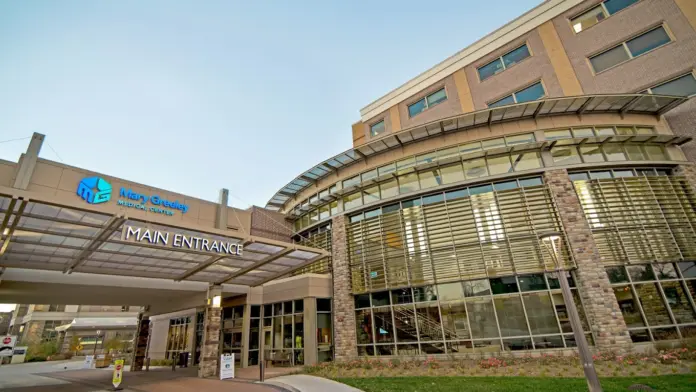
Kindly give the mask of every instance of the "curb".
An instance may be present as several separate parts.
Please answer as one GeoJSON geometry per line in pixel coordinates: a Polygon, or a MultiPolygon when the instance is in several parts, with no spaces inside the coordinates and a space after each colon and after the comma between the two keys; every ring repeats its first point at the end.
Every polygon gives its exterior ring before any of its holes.
{"type": "Polygon", "coordinates": [[[259,382],[259,384],[268,385],[272,387],[279,388],[284,391],[291,392],[301,392],[301,391],[287,384],[281,383],[283,382],[273,381],[268,381],[263,383],[259,382]]]}

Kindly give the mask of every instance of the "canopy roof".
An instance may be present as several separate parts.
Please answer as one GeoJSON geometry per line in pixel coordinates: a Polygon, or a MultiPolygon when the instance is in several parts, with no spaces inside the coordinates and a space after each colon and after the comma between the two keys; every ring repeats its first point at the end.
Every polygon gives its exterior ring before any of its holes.
{"type": "Polygon", "coordinates": [[[5,267],[61,271],[65,273],[79,272],[123,276],[132,276],[167,279],[178,281],[200,281],[218,284],[235,284],[245,286],[256,286],[290,273],[327,256],[327,251],[249,235],[229,236],[211,232],[197,231],[132,219],[122,215],[113,215],[70,206],[59,205],[46,201],[32,200],[0,194],[0,266],[5,267]],[[233,244],[230,249],[242,246],[241,256],[231,252],[209,251],[200,247],[171,246],[175,236],[195,237],[206,240],[210,243],[233,244]],[[137,242],[134,236],[125,236],[129,226],[134,230],[141,229],[141,234],[147,230],[170,235],[168,243],[141,239],[137,242]]]}
{"type": "Polygon", "coordinates": [[[54,329],[57,331],[65,331],[69,329],[75,329],[120,328],[135,327],[138,325],[138,321],[137,317],[103,317],[101,318],[79,318],[73,319],[71,323],[62,325],[54,329]]]}
{"type": "Polygon", "coordinates": [[[485,109],[435,121],[390,134],[357,147],[345,151],[316,165],[298,176],[282,188],[268,201],[266,208],[276,210],[282,209],[301,192],[337,170],[363,160],[373,155],[414,142],[452,132],[463,131],[482,126],[524,119],[573,114],[613,113],[620,114],[644,114],[661,115],[685,102],[689,98],[682,97],[644,94],[613,94],[609,95],[594,95],[571,97],[552,98],[485,109]]]}

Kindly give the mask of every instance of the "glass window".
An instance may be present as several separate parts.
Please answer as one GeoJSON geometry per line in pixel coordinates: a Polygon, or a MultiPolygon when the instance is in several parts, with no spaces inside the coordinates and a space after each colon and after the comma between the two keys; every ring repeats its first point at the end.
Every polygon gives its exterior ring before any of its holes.
{"type": "Polygon", "coordinates": [[[413,297],[412,292],[410,288],[401,288],[403,289],[392,290],[391,294],[392,298],[392,303],[396,305],[397,304],[407,304],[413,302],[413,297]]]}
{"type": "Polygon", "coordinates": [[[626,156],[621,145],[616,143],[608,143],[610,144],[605,144],[602,148],[608,161],[622,161],[626,160],[626,156]]]}
{"type": "Polygon", "coordinates": [[[378,168],[378,172],[379,176],[381,176],[392,173],[396,171],[396,167],[395,163],[393,163],[378,168]]]}
{"type": "Polygon", "coordinates": [[[374,342],[372,326],[372,315],[370,309],[356,311],[356,324],[357,340],[358,344],[370,344],[374,342]]]}
{"type": "Polygon", "coordinates": [[[466,301],[466,307],[472,316],[469,320],[471,329],[471,334],[473,339],[482,338],[495,338],[499,336],[494,309],[491,298],[482,297],[484,298],[468,298],[466,301]]]}
{"type": "Polygon", "coordinates": [[[378,201],[380,198],[379,188],[378,186],[374,186],[369,188],[364,189],[363,194],[364,192],[363,196],[364,204],[366,204],[371,202],[378,201]]]}
{"type": "Polygon", "coordinates": [[[540,292],[538,293],[529,293],[522,296],[532,334],[551,334],[560,332],[556,316],[554,307],[548,292],[540,292]]]}
{"type": "Polygon", "coordinates": [[[521,291],[529,291],[546,290],[547,286],[545,278],[543,274],[534,274],[532,275],[523,275],[518,278],[521,291]]]}
{"type": "Polygon", "coordinates": [[[494,102],[488,104],[488,107],[492,108],[495,107],[507,105],[512,104],[516,103],[515,102],[513,95],[508,96],[494,102]]]}
{"type": "Polygon", "coordinates": [[[518,171],[529,170],[540,168],[543,166],[541,158],[539,152],[530,152],[526,153],[518,154],[511,156],[514,171],[518,171]]]}
{"type": "Polygon", "coordinates": [[[604,3],[605,6],[610,15],[612,15],[617,12],[635,3],[640,0],[606,0],[604,3]]]}
{"type": "Polygon", "coordinates": [[[439,169],[433,169],[420,172],[418,174],[421,189],[425,189],[442,185],[443,183],[439,173],[439,169]]]}
{"type": "Polygon", "coordinates": [[[493,294],[515,293],[519,291],[518,288],[517,282],[515,277],[504,277],[500,278],[491,278],[490,283],[492,290],[493,294]]]}
{"type": "Polygon", "coordinates": [[[612,176],[611,171],[592,171],[594,172],[590,172],[590,178],[593,179],[607,179],[612,178],[612,176]]]}
{"type": "Polygon", "coordinates": [[[471,297],[489,295],[491,294],[490,284],[487,279],[480,279],[482,280],[467,281],[463,283],[464,293],[466,297],[471,297]]]}
{"type": "Polygon", "coordinates": [[[437,286],[437,289],[439,296],[440,301],[445,301],[460,300],[464,298],[464,293],[462,284],[459,282],[454,283],[442,284],[437,286]]]}
{"type": "Polygon", "coordinates": [[[625,270],[621,265],[616,267],[607,267],[606,270],[609,279],[611,283],[621,283],[628,282],[628,277],[625,270]]]}
{"type": "Polygon", "coordinates": [[[485,160],[486,159],[480,158],[478,159],[464,161],[463,164],[464,172],[467,179],[480,178],[488,175],[485,160]]]}
{"type": "Polygon", "coordinates": [[[397,196],[398,195],[398,191],[397,180],[395,179],[380,184],[379,187],[380,187],[381,197],[384,199],[391,197],[397,196]]]}
{"type": "MultiPolygon", "coordinates": [[[[396,306],[393,308],[396,336],[397,342],[418,342],[418,337],[416,328],[417,322],[418,324],[413,306],[396,306]]],[[[416,349],[417,351],[417,344],[416,349]]]]}
{"type": "Polygon", "coordinates": [[[591,63],[595,72],[597,73],[601,72],[618,64],[629,59],[629,55],[623,45],[620,45],[609,50],[597,55],[590,58],[591,63]]]}
{"type": "Polygon", "coordinates": [[[325,205],[319,208],[319,219],[322,220],[328,218],[330,215],[329,209],[329,205],[325,205]]]}
{"type": "Polygon", "coordinates": [[[457,199],[467,197],[469,196],[468,189],[461,189],[459,190],[447,192],[445,194],[446,200],[449,200],[448,201],[457,199]]]}
{"type": "Polygon", "coordinates": [[[627,154],[629,160],[634,160],[638,161],[645,160],[645,156],[644,156],[642,148],[638,145],[634,145],[626,144],[625,146],[624,144],[624,149],[627,154]]]}
{"type": "Polygon", "coordinates": [[[579,147],[582,157],[584,162],[604,162],[604,156],[601,150],[600,145],[591,145],[589,146],[583,146],[579,147]]]}
{"type": "Polygon", "coordinates": [[[369,294],[359,294],[361,295],[357,295],[354,297],[355,305],[356,309],[364,308],[368,308],[371,306],[370,303],[370,298],[369,294]]]}
{"type": "Polygon", "coordinates": [[[662,286],[667,302],[671,309],[677,323],[689,323],[696,322],[696,315],[686,295],[681,282],[672,281],[674,282],[662,282],[662,286]]]}
{"type": "Polygon", "coordinates": [[[377,308],[373,309],[373,313],[375,329],[375,333],[376,343],[387,343],[394,342],[392,315],[391,308],[386,307],[384,308],[377,308]]]}
{"type": "Polygon", "coordinates": [[[465,180],[465,178],[461,163],[459,162],[446,166],[441,167],[440,170],[442,181],[445,184],[449,184],[465,180]]]}
{"type": "Polygon", "coordinates": [[[411,117],[413,117],[422,112],[426,109],[426,102],[425,98],[422,99],[408,106],[408,110],[410,118],[411,117]]]}
{"type": "Polygon", "coordinates": [[[381,306],[385,306],[390,304],[389,296],[389,292],[384,291],[386,292],[380,292],[372,293],[372,306],[374,307],[381,306]]]}
{"type": "Polygon", "coordinates": [[[489,172],[491,176],[492,175],[503,174],[512,172],[512,168],[509,155],[504,155],[497,157],[491,158],[487,158],[489,172]]]}
{"type": "Polygon", "coordinates": [[[381,215],[382,212],[380,208],[378,208],[373,210],[367,211],[365,213],[365,219],[368,219],[377,216],[381,215]]]}
{"type": "Polygon", "coordinates": [[[317,298],[317,311],[320,312],[331,312],[331,299],[323,298],[317,298]]]}
{"type": "Polygon", "coordinates": [[[520,144],[531,143],[535,142],[535,138],[533,133],[529,133],[525,134],[510,136],[506,136],[505,139],[507,146],[511,146],[520,144]]]}
{"type": "Polygon", "coordinates": [[[330,215],[336,215],[339,211],[338,206],[338,202],[336,201],[329,203],[330,209],[330,215]]]}
{"type": "Polygon", "coordinates": [[[423,205],[435,204],[444,201],[444,194],[442,193],[438,193],[436,194],[425,196],[423,198],[423,205]]]}
{"type": "Polygon", "coordinates": [[[668,324],[672,324],[672,323],[665,305],[663,302],[656,283],[648,283],[646,284],[638,284],[634,286],[638,297],[642,306],[648,325],[652,326],[668,324]]]}
{"type": "Polygon", "coordinates": [[[499,58],[483,66],[478,68],[478,72],[480,80],[482,81],[504,70],[502,60],[499,58]]]}
{"type": "Polygon", "coordinates": [[[631,127],[618,127],[616,128],[618,136],[619,135],[633,135],[634,133],[634,129],[631,127]]]}
{"type": "Polygon", "coordinates": [[[494,297],[495,308],[498,318],[501,333],[502,337],[511,336],[530,335],[521,302],[520,297],[515,295],[515,296],[494,297]]]}
{"type": "Polygon", "coordinates": [[[560,147],[553,147],[551,150],[551,154],[553,158],[554,163],[560,165],[564,165],[577,164],[582,162],[576,148],[571,146],[562,146],[560,147]]]}
{"type": "Polygon", "coordinates": [[[654,269],[658,279],[662,280],[669,279],[677,279],[678,277],[675,267],[672,263],[657,263],[652,265],[654,269]]]}
{"type": "Polygon", "coordinates": [[[460,148],[460,153],[462,154],[466,154],[480,151],[482,150],[481,143],[479,142],[472,142],[474,143],[469,143],[461,145],[460,148]]]}
{"type": "Polygon", "coordinates": [[[588,173],[584,172],[579,172],[581,173],[570,173],[569,176],[570,180],[573,181],[580,181],[587,180],[590,178],[589,177],[588,173]]]}
{"type": "Polygon", "coordinates": [[[612,136],[616,134],[614,128],[612,127],[602,127],[596,129],[596,132],[598,136],[612,136]]]}
{"type": "Polygon", "coordinates": [[[361,174],[361,178],[363,182],[377,177],[378,176],[377,171],[377,169],[374,169],[367,172],[361,174]]]}
{"type": "Polygon", "coordinates": [[[544,133],[546,140],[556,140],[561,139],[572,138],[571,131],[569,130],[557,130],[555,131],[545,131],[544,133]]]}
{"type": "Polygon", "coordinates": [[[636,282],[640,281],[644,281],[655,280],[655,276],[651,267],[647,264],[643,265],[625,266],[632,281],[636,282]]]}
{"type": "Polygon", "coordinates": [[[413,288],[414,297],[414,301],[418,302],[437,301],[437,295],[434,286],[431,285],[427,286],[413,288]]]}
{"type": "Polygon", "coordinates": [[[466,308],[463,300],[455,302],[441,303],[441,310],[444,328],[447,340],[455,338],[458,339],[467,339],[471,338],[469,331],[466,308]]]}
{"type": "Polygon", "coordinates": [[[419,155],[416,158],[416,165],[420,165],[422,164],[435,162],[438,154],[438,152],[430,152],[425,154],[419,155]]]}
{"type": "Polygon", "coordinates": [[[494,138],[496,139],[491,139],[485,140],[481,142],[482,148],[485,150],[502,147],[506,146],[504,138],[494,138]]]}
{"type": "Polygon", "coordinates": [[[678,265],[683,277],[686,278],[696,278],[696,262],[690,261],[688,262],[679,262],[678,265]]]}
{"type": "Polygon", "coordinates": [[[595,7],[584,13],[572,19],[571,20],[571,24],[575,32],[578,33],[594,25],[603,20],[606,16],[603,9],[601,5],[595,7]]]}
{"type": "Polygon", "coordinates": [[[657,160],[661,161],[665,160],[669,160],[669,158],[664,148],[665,147],[660,146],[650,145],[643,146],[644,150],[649,160],[657,160]]]}
{"type": "Polygon", "coordinates": [[[398,177],[399,187],[399,194],[405,194],[413,192],[419,190],[419,186],[418,177],[416,173],[412,173],[408,174],[402,175],[398,177]]]}
{"type": "Polygon", "coordinates": [[[439,90],[438,91],[427,96],[427,103],[428,107],[431,107],[446,100],[447,98],[446,92],[444,88],[439,90]]]}
{"type": "Polygon", "coordinates": [[[662,26],[657,28],[630,40],[626,42],[626,45],[633,56],[635,57],[661,46],[670,42],[670,37],[662,26]]]}
{"type": "Polygon", "coordinates": [[[614,287],[613,290],[627,326],[629,328],[646,326],[640,313],[638,302],[635,298],[629,286],[621,286],[619,287],[614,287]]]}
{"type": "Polygon", "coordinates": [[[545,96],[545,92],[542,83],[538,82],[526,88],[515,93],[516,102],[519,103],[537,100],[545,96]]]}
{"type": "Polygon", "coordinates": [[[507,68],[529,57],[530,57],[530,53],[526,44],[502,56],[503,62],[506,68],[507,68]]]}
{"type": "Polygon", "coordinates": [[[357,192],[350,195],[345,196],[343,199],[344,205],[344,209],[347,210],[357,207],[362,205],[362,200],[361,193],[357,192]]]}
{"type": "Polygon", "coordinates": [[[439,341],[443,340],[441,325],[442,321],[437,303],[418,303],[416,306],[417,319],[419,320],[419,333],[421,341],[439,341]]]}
{"type": "Polygon", "coordinates": [[[494,189],[497,191],[502,191],[519,188],[518,187],[517,181],[512,181],[498,182],[494,184],[494,189]]]}
{"type": "Polygon", "coordinates": [[[543,184],[543,182],[540,177],[531,177],[533,178],[520,179],[519,182],[520,186],[523,187],[538,186],[543,184]]]}
{"type": "Polygon", "coordinates": [[[370,126],[370,133],[372,137],[376,136],[384,132],[385,130],[385,124],[384,120],[382,120],[370,126]]]}
{"type": "Polygon", "coordinates": [[[696,94],[696,79],[692,73],[688,74],[652,88],[649,90],[654,94],[685,96],[690,96],[696,94]]]}
{"type": "Polygon", "coordinates": [[[576,138],[589,137],[593,137],[595,136],[594,132],[592,128],[577,128],[572,130],[573,136],[576,138]]]}

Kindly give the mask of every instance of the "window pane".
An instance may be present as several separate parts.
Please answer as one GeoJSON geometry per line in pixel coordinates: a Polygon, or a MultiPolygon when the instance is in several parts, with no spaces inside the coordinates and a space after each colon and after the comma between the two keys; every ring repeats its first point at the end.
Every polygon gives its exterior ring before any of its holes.
{"type": "Polygon", "coordinates": [[[479,76],[482,81],[493,75],[498,73],[503,70],[503,65],[501,59],[496,59],[490,63],[479,68],[478,69],[479,76]]]}
{"type": "Polygon", "coordinates": [[[668,82],[651,89],[653,94],[675,95],[680,96],[690,96],[696,93],[696,80],[693,75],[690,73],[677,79],[668,82]]]}
{"type": "Polygon", "coordinates": [[[611,15],[627,7],[632,4],[636,3],[639,0],[606,0],[604,3],[605,6],[610,15],[611,15]]]}
{"type": "Polygon", "coordinates": [[[643,147],[646,153],[649,160],[669,160],[669,158],[664,149],[664,147],[660,146],[653,146],[647,145],[643,147]]]}
{"type": "Polygon", "coordinates": [[[575,138],[586,137],[593,137],[595,136],[594,132],[592,128],[582,128],[578,129],[573,129],[572,131],[573,135],[575,138]]]}
{"type": "Polygon", "coordinates": [[[417,173],[420,181],[420,188],[425,189],[438,186],[443,184],[442,180],[439,173],[438,169],[434,169],[417,173]]]}
{"type": "Polygon", "coordinates": [[[469,331],[466,308],[465,309],[464,301],[460,301],[456,302],[441,303],[441,310],[444,328],[447,340],[454,339],[467,339],[471,338],[469,331]]]}
{"type": "Polygon", "coordinates": [[[488,174],[485,161],[482,157],[481,159],[476,159],[463,162],[464,173],[465,173],[467,179],[471,179],[476,178],[487,176],[488,174]]]}
{"type": "Polygon", "coordinates": [[[408,106],[409,116],[413,117],[425,110],[426,108],[425,97],[417,102],[408,106]]]}
{"type": "Polygon", "coordinates": [[[469,281],[463,283],[464,288],[464,292],[467,297],[473,297],[477,296],[490,295],[491,291],[489,281],[486,279],[479,280],[469,281]]]}
{"type": "Polygon", "coordinates": [[[482,150],[480,142],[475,142],[466,144],[460,146],[460,153],[462,154],[466,154],[474,152],[481,151],[482,150]]]}
{"type": "Polygon", "coordinates": [[[381,196],[383,199],[396,196],[398,195],[398,190],[397,181],[395,180],[391,180],[380,184],[380,188],[381,196]]]}
{"type": "Polygon", "coordinates": [[[374,307],[381,306],[385,306],[390,304],[390,297],[389,292],[384,291],[386,292],[380,292],[372,293],[372,306],[374,307]]]}
{"type": "Polygon", "coordinates": [[[507,105],[515,103],[514,99],[512,95],[506,97],[492,103],[488,104],[488,107],[495,107],[507,105]]]}
{"type": "Polygon", "coordinates": [[[603,146],[603,150],[605,154],[608,161],[622,161],[626,160],[626,156],[620,144],[607,144],[603,146]]]}
{"type": "Polygon", "coordinates": [[[428,96],[427,99],[428,107],[434,106],[435,105],[446,100],[447,98],[446,92],[444,88],[428,96]]]}
{"type": "Polygon", "coordinates": [[[516,49],[509,53],[503,56],[503,61],[506,68],[515,64],[530,56],[530,53],[526,45],[524,45],[517,49],[516,49]]]}
{"type": "Polygon", "coordinates": [[[515,277],[505,277],[501,278],[494,278],[490,279],[490,283],[492,290],[493,294],[515,293],[519,291],[517,283],[515,277]]]}
{"type": "Polygon", "coordinates": [[[498,138],[494,139],[491,139],[485,140],[481,142],[482,147],[484,150],[502,147],[505,147],[505,139],[503,138],[498,138]]]}
{"type": "Polygon", "coordinates": [[[448,184],[457,182],[465,180],[465,178],[461,163],[456,163],[451,165],[445,166],[440,169],[443,184],[448,184]]]}
{"type": "Polygon", "coordinates": [[[385,125],[384,120],[372,125],[370,129],[371,136],[375,136],[381,134],[385,129],[385,125]]]}
{"type": "Polygon", "coordinates": [[[519,103],[537,100],[541,98],[545,95],[545,92],[542,84],[539,82],[520,91],[515,94],[517,103],[519,103]]]}
{"type": "Polygon", "coordinates": [[[637,145],[624,145],[624,149],[628,156],[629,161],[630,160],[645,160],[645,155],[644,157],[643,151],[641,147],[637,145]]]}
{"type": "Polygon", "coordinates": [[[572,138],[571,131],[569,130],[559,130],[557,131],[545,131],[544,133],[546,140],[555,140],[559,139],[572,138]]]}
{"type": "Polygon", "coordinates": [[[437,285],[437,289],[439,296],[440,301],[460,300],[464,298],[464,293],[462,284],[459,282],[455,283],[443,284],[437,285]]]}
{"type": "Polygon", "coordinates": [[[622,44],[616,47],[589,59],[596,73],[600,72],[616,65],[630,58],[628,55],[622,44]]]}
{"type": "Polygon", "coordinates": [[[670,38],[662,26],[653,30],[631,40],[625,43],[633,56],[637,56],[670,42],[670,38]]]}
{"type": "Polygon", "coordinates": [[[494,338],[499,336],[493,305],[490,298],[482,298],[470,299],[472,298],[466,300],[466,305],[469,312],[473,315],[470,319],[471,332],[472,338],[494,338]]]}
{"type": "Polygon", "coordinates": [[[679,262],[678,265],[683,277],[686,278],[696,278],[696,262],[679,262]]]}
{"type": "Polygon", "coordinates": [[[380,199],[379,188],[378,186],[374,186],[364,190],[364,192],[363,199],[365,204],[372,202],[377,201],[380,199]]]}
{"type": "Polygon", "coordinates": [[[639,310],[638,304],[629,286],[622,286],[613,288],[614,293],[621,310],[625,322],[628,328],[645,326],[645,324],[639,310]]]}
{"type": "Polygon", "coordinates": [[[510,159],[510,156],[506,155],[493,158],[487,158],[489,173],[492,175],[509,173],[513,171],[512,170],[510,159]]]}
{"type": "Polygon", "coordinates": [[[535,137],[533,133],[526,133],[528,134],[524,134],[512,136],[505,136],[506,144],[509,146],[518,145],[516,144],[532,143],[535,141],[535,137]]]}
{"type": "Polygon", "coordinates": [[[584,146],[580,147],[580,152],[582,156],[584,162],[604,162],[604,157],[601,150],[599,145],[594,145],[592,146],[584,146]]]}
{"type": "Polygon", "coordinates": [[[361,194],[362,193],[358,192],[347,196],[343,198],[344,204],[344,209],[346,210],[357,207],[361,205],[362,205],[362,199],[361,194]]]}
{"type": "Polygon", "coordinates": [[[521,302],[519,296],[515,296],[494,298],[495,307],[500,327],[502,337],[511,336],[529,335],[529,331],[527,328],[527,324],[521,302]]]}
{"type": "Polygon", "coordinates": [[[542,162],[539,152],[530,152],[521,154],[513,155],[511,157],[513,164],[513,168],[515,171],[530,170],[542,167],[542,162]]]}
{"type": "Polygon", "coordinates": [[[612,136],[616,134],[614,128],[612,127],[604,127],[602,128],[597,128],[596,131],[597,135],[600,136],[612,136]]]}
{"type": "Polygon", "coordinates": [[[696,315],[683,289],[681,282],[675,282],[662,282],[662,286],[665,296],[675,318],[677,323],[690,323],[696,321],[696,315]]]}
{"type": "Polygon", "coordinates": [[[384,307],[382,308],[377,308],[373,309],[373,314],[375,326],[375,333],[376,343],[385,343],[394,342],[393,326],[392,319],[392,313],[390,307],[384,307]]]}
{"type": "Polygon", "coordinates": [[[632,127],[617,127],[617,134],[622,135],[633,135],[634,133],[634,131],[632,127]]]}
{"type": "Polygon", "coordinates": [[[655,276],[650,266],[646,264],[647,265],[627,266],[626,268],[630,276],[632,281],[636,282],[643,281],[655,280],[655,276]]]}
{"type": "Polygon", "coordinates": [[[539,293],[535,293],[525,294],[522,296],[526,310],[529,323],[532,334],[545,334],[560,333],[556,318],[555,311],[548,292],[541,292],[539,293]]]}
{"type": "Polygon", "coordinates": [[[415,157],[411,157],[396,162],[397,174],[400,174],[408,171],[407,169],[414,167],[416,163],[415,157]]]}
{"type": "Polygon", "coordinates": [[[392,304],[407,304],[413,302],[413,296],[410,288],[404,288],[402,289],[392,290],[391,294],[392,298],[392,304]]]}
{"type": "Polygon", "coordinates": [[[394,314],[395,328],[396,338],[397,342],[418,342],[418,337],[416,327],[417,322],[414,310],[412,306],[396,306],[393,308],[394,314]]]}
{"type": "Polygon", "coordinates": [[[412,192],[419,190],[418,177],[416,173],[412,173],[403,175],[398,178],[399,184],[399,193],[404,194],[412,192]]]}
{"type": "Polygon", "coordinates": [[[527,291],[546,290],[547,288],[546,281],[543,274],[534,274],[530,275],[519,276],[519,283],[521,291],[527,291]]]}
{"type": "Polygon", "coordinates": [[[372,323],[371,312],[370,308],[365,310],[360,310],[356,311],[356,326],[357,338],[358,344],[365,344],[374,342],[372,329],[372,323]]]}
{"type": "Polygon", "coordinates": [[[647,284],[639,284],[635,285],[636,292],[641,304],[649,326],[653,326],[667,324],[672,324],[672,323],[665,305],[662,300],[662,297],[658,290],[656,283],[649,283],[647,284]]]}
{"type": "Polygon", "coordinates": [[[555,147],[551,149],[551,153],[553,158],[554,163],[558,165],[564,165],[577,164],[582,162],[575,147],[563,147],[555,147]]]}
{"type": "Polygon", "coordinates": [[[420,303],[422,304],[416,304],[416,309],[420,338],[421,341],[442,341],[442,335],[441,322],[439,310],[437,303],[426,304],[420,303]]]}
{"type": "Polygon", "coordinates": [[[628,278],[626,272],[622,266],[615,267],[607,267],[606,270],[609,279],[611,283],[621,283],[628,282],[628,278]]]}
{"type": "Polygon", "coordinates": [[[678,278],[676,270],[672,263],[661,263],[657,264],[652,264],[658,279],[663,280],[672,279],[676,279],[678,278]]]}
{"type": "Polygon", "coordinates": [[[586,29],[604,19],[605,15],[603,10],[601,6],[598,6],[582,14],[571,20],[571,24],[575,32],[578,33],[586,29]]]}
{"type": "Polygon", "coordinates": [[[395,172],[396,168],[395,163],[391,163],[393,164],[386,165],[378,168],[378,172],[379,176],[385,175],[388,174],[395,172]]]}

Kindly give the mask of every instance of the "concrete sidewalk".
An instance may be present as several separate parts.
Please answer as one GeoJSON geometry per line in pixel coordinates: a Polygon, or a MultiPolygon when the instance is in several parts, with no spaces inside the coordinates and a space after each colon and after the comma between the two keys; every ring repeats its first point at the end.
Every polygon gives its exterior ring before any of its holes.
{"type": "Polygon", "coordinates": [[[362,392],[362,391],[353,387],[324,378],[306,375],[290,375],[286,376],[279,376],[265,382],[268,384],[274,385],[294,392],[362,392]]]}

